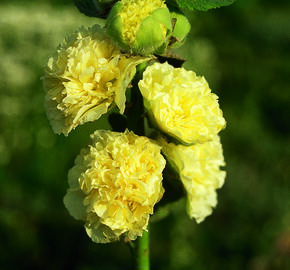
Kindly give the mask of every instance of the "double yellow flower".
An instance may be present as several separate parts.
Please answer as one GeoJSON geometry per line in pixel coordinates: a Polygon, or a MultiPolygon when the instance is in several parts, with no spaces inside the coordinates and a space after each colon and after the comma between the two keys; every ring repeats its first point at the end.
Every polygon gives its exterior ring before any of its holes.
{"type": "Polygon", "coordinates": [[[203,77],[199,77],[192,71],[188,71],[183,68],[176,68],[166,63],[162,64],[157,63],[147,68],[143,74],[143,78],[139,83],[139,87],[144,99],[144,104],[147,110],[152,124],[157,127],[163,132],[172,137],[183,144],[188,145],[205,142],[213,139],[220,130],[225,127],[225,121],[220,110],[217,96],[211,92],[207,82],[203,77]]]}
{"type": "Polygon", "coordinates": [[[71,35],[60,45],[55,55],[49,59],[44,78],[44,88],[46,93],[45,100],[45,104],[48,118],[55,133],[62,133],[66,135],[74,128],[89,121],[97,120],[111,108],[115,105],[119,108],[121,114],[125,109],[125,91],[135,74],[137,65],[149,59],[148,58],[137,56],[129,56],[123,53],[113,44],[100,26],[95,25],[87,29],[83,28],[71,35]]]}
{"type": "Polygon", "coordinates": [[[84,220],[87,232],[94,242],[105,243],[118,240],[123,233],[130,239],[133,240],[142,235],[143,230],[146,230],[150,214],[153,214],[153,207],[161,198],[163,194],[162,182],[162,172],[165,166],[165,160],[160,152],[161,147],[146,137],[136,135],[131,132],[120,133],[103,130],[97,130],[91,137],[91,143],[87,148],[83,149],[75,161],[75,165],[69,172],[69,184],[70,186],[64,199],[64,203],[70,212],[75,218],[84,220]]]}

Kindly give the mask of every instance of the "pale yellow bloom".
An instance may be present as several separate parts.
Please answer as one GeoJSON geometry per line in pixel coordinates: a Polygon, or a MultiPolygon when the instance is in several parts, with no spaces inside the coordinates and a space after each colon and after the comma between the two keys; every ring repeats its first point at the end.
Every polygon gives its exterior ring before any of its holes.
{"type": "Polygon", "coordinates": [[[195,218],[198,223],[204,220],[204,218],[212,213],[212,208],[216,206],[217,202],[217,197],[216,190],[222,186],[224,182],[226,173],[219,168],[225,165],[222,149],[222,146],[220,142],[219,136],[215,136],[213,140],[205,143],[192,145],[193,146],[176,145],[172,143],[168,143],[163,139],[159,139],[162,146],[162,151],[170,165],[179,175],[187,194],[187,212],[191,218],[195,218]]]}
{"type": "Polygon", "coordinates": [[[188,145],[195,143],[208,141],[214,138],[221,129],[225,127],[225,122],[218,104],[218,97],[212,93],[204,77],[199,77],[192,71],[188,71],[183,68],[175,68],[167,63],[162,64],[157,63],[148,67],[143,74],[143,78],[139,83],[139,87],[144,99],[144,104],[147,109],[151,122],[161,130],[182,143],[188,145]]]}
{"type": "Polygon", "coordinates": [[[84,220],[86,231],[93,241],[100,243],[105,243],[118,240],[122,234],[126,234],[129,239],[133,240],[142,235],[143,230],[146,230],[150,214],[152,214],[154,205],[159,201],[163,194],[162,182],[162,172],[165,166],[165,161],[160,152],[161,147],[146,137],[138,136],[131,132],[120,133],[103,130],[98,130],[91,136],[92,142],[90,146],[82,150],[79,156],[76,158],[75,165],[69,172],[69,188],[65,197],[64,202],[71,215],[78,219],[84,220]]]}
{"type": "Polygon", "coordinates": [[[125,92],[127,87],[135,73],[135,66],[147,59],[139,57],[130,57],[121,53],[120,50],[113,46],[101,27],[96,25],[88,29],[82,28],[67,38],[58,48],[56,55],[49,59],[44,78],[44,86],[46,93],[45,102],[47,114],[51,125],[55,133],[63,133],[66,135],[77,126],[86,122],[96,120],[102,115],[106,113],[113,104],[117,105],[122,114],[125,108],[125,92]]]}

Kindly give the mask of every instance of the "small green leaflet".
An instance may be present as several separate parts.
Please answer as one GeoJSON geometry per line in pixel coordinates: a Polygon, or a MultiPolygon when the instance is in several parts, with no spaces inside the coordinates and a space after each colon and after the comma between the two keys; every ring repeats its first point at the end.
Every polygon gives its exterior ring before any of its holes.
{"type": "Polygon", "coordinates": [[[177,3],[180,8],[186,8],[192,10],[196,9],[197,10],[203,11],[207,11],[207,10],[224,6],[227,6],[235,2],[237,0],[176,0],[177,3]]]}

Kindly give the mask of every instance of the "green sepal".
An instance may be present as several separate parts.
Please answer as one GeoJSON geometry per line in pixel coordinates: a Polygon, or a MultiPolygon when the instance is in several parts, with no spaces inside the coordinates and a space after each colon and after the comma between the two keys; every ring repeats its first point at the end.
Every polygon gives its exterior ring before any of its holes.
{"type": "Polygon", "coordinates": [[[165,42],[158,48],[154,51],[154,54],[157,55],[162,55],[166,53],[168,47],[169,41],[167,38],[166,42],[165,42]]]}
{"type": "Polygon", "coordinates": [[[155,10],[154,10],[151,15],[155,20],[161,24],[163,24],[167,29],[171,31],[172,26],[171,23],[171,18],[170,13],[168,8],[159,8],[155,10]]]}
{"type": "Polygon", "coordinates": [[[154,10],[151,15],[147,17],[142,21],[136,34],[136,39],[131,48],[133,52],[144,55],[149,55],[155,53],[155,51],[167,41],[166,36],[167,38],[167,33],[171,31],[172,26],[171,25],[170,14],[168,8],[159,8],[154,10]],[[164,30],[162,24],[166,29],[166,33],[164,36],[164,30]]]}
{"type": "Polygon", "coordinates": [[[184,14],[180,11],[176,9],[174,10],[170,11],[172,20],[174,20],[173,31],[171,34],[171,36],[169,46],[171,48],[177,48],[181,46],[184,42],[186,37],[190,30],[191,26],[188,20],[184,14]]]}
{"type": "Polygon", "coordinates": [[[131,48],[132,51],[138,54],[146,55],[153,54],[156,48],[157,48],[161,45],[163,41],[162,30],[161,26],[157,24],[151,16],[149,16],[142,21],[136,34],[136,38],[131,48]],[[147,38],[150,37],[152,38],[147,38]]]}
{"type": "Polygon", "coordinates": [[[106,26],[106,32],[115,44],[119,46],[122,50],[127,51],[129,51],[130,48],[128,44],[124,41],[122,31],[122,27],[123,25],[122,20],[119,14],[123,8],[123,4],[121,2],[117,2],[113,7],[111,10],[107,19],[106,26]]]}

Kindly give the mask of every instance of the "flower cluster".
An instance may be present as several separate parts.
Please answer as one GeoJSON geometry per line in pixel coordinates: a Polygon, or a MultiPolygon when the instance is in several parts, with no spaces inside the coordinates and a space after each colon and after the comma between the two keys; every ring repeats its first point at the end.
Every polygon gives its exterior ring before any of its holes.
{"type": "Polygon", "coordinates": [[[69,187],[64,198],[65,205],[73,217],[84,221],[87,233],[96,243],[106,243],[119,240],[122,236],[133,241],[145,231],[155,206],[164,194],[163,183],[172,172],[182,184],[187,198],[187,211],[190,217],[195,219],[198,223],[211,213],[217,202],[216,190],[223,185],[226,173],[220,169],[225,165],[220,141],[218,133],[225,127],[225,121],[218,103],[218,98],[210,89],[205,79],[179,66],[175,67],[166,62],[162,64],[158,61],[170,47],[178,47],[183,43],[190,28],[188,20],[177,8],[173,10],[167,7],[164,0],[121,0],[116,2],[110,11],[104,29],[97,25],[87,29],[81,28],[69,37],[59,46],[55,55],[49,59],[44,78],[45,102],[47,115],[54,132],[67,135],[79,125],[99,119],[103,115],[109,113],[111,108],[116,107],[125,120],[122,132],[98,130],[91,135],[91,144],[82,150],[75,160],[75,166],[68,172],[69,187]],[[144,130],[144,120],[146,116],[150,128],[144,130]],[[127,88],[132,88],[130,92],[126,93],[127,88]]]}

